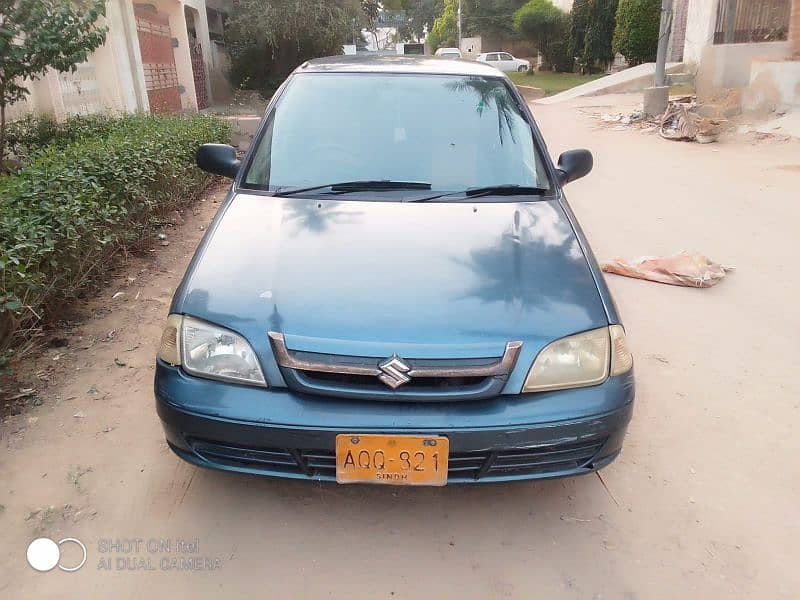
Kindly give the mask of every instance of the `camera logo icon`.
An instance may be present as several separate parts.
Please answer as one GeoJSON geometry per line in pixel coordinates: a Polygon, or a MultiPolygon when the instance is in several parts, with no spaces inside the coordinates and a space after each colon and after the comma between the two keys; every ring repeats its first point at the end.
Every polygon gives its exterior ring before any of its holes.
{"type": "Polygon", "coordinates": [[[28,546],[26,557],[28,562],[33,569],[43,572],[49,571],[56,567],[67,572],[73,572],[79,570],[85,563],[87,559],[87,551],[85,546],[82,542],[75,538],[65,538],[57,542],[49,538],[42,537],[34,540],[28,546]],[[61,564],[61,546],[67,543],[71,543],[77,545],[80,549],[82,553],[82,558],[77,565],[65,565],[61,564]]]}

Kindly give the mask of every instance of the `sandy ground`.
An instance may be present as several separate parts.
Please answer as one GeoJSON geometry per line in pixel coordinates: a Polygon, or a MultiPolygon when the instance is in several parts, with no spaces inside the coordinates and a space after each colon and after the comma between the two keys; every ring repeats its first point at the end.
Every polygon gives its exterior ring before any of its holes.
{"type": "MultiPolygon", "coordinates": [[[[568,187],[571,202],[599,258],[697,250],[738,269],[717,287],[698,291],[609,276],[636,358],[638,402],[622,456],[603,472],[607,490],[596,476],[532,483],[417,489],[285,482],[199,470],[175,459],[164,443],[152,399],[153,356],[172,292],[217,205],[212,196],[184,214],[185,221],[168,230],[170,244],[135,259],[86,308],[87,320],[65,335],[68,345],[49,349],[30,369],[42,404],[5,419],[0,430],[0,598],[68,597],[161,598],[241,596],[304,598],[794,598],[800,596],[798,503],[800,467],[798,359],[797,258],[800,211],[800,143],[769,140],[742,140],[706,145],[666,142],[651,134],[601,126],[591,113],[619,111],[630,97],[605,97],[534,108],[553,155],[572,147],[588,147],[596,154],[595,172],[568,187]],[[25,562],[26,545],[37,535],[80,538],[88,548],[88,563],[76,573],[33,571],[25,562]],[[203,571],[176,570],[188,557],[202,557],[203,571]]],[[[65,565],[76,559],[75,546],[64,546],[65,565]]]]}

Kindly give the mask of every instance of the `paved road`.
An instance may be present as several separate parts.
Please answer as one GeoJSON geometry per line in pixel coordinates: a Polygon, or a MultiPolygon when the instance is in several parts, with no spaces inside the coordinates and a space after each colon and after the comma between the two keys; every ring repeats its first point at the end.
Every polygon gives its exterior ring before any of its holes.
{"type": "MultiPolygon", "coordinates": [[[[3,422],[0,462],[0,596],[5,598],[112,597],[218,597],[361,598],[795,598],[800,591],[800,576],[794,564],[800,552],[798,458],[797,295],[799,143],[739,141],[706,146],[666,142],[653,135],[601,127],[589,113],[613,109],[554,105],[534,108],[554,155],[573,147],[590,147],[597,157],[594,174],[569,186],[570,199],[599,258],[697,250],[738,269],[728,280],[709,290],[685,289],[610,277],[635,352],[638,381],[637,407],[622,456],[602,473],[607,487],[595,476],[545,482],[432,489],[380,488],[269,481],[195,469],[175,459],[164,444],[152,402],[152,358],[171,294],[216,204],[210,196],[170,231],[171,244],[130,263],[86,309],[89,318],[69,335],[69,347],[51,349],[30,368],[33,379],[49,378],[42,405],[3,422]],[[37,532],[55,538],[75,536],[88,545],[88,562],[78,573],[35,573],[24,563],[25,546],[37,532]],[[176,569],[203,566],[197,573],[176,569]]],[[[618,107],[619,97],[581,101],[618,107]]],[[[65,547],[65,561],[75,560],[75,547],[65,547]]]]}

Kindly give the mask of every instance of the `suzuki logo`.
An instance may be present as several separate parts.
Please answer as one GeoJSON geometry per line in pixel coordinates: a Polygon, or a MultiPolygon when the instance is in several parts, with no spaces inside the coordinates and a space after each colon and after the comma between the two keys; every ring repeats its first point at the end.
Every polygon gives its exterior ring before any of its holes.
{"type": "Polygon", "coordinates": [[[382,372],[378,377],[380,381],[393,389],[395,389],[409,382],[411,379],[406,373],[410,372],[410,367],[401,359],[396,355],[394,355],[378,365],[382,372]]]}

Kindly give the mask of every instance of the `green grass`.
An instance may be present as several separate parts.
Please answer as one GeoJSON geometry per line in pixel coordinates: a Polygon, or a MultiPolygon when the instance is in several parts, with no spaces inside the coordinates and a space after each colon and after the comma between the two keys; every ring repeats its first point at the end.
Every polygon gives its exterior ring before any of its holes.
{"type": "Polygon", "coordinates": [[[508,73],[514,84],[542,88],[547,96],[563,91],[599,78],[604,74],[581,75],[572,73],[558,73],[543,71],[532,73],[508,73]]]}

